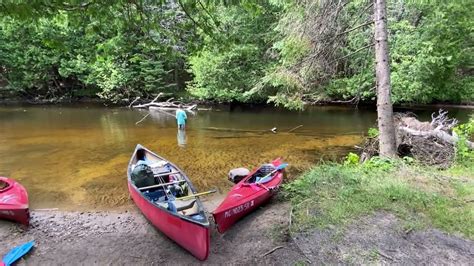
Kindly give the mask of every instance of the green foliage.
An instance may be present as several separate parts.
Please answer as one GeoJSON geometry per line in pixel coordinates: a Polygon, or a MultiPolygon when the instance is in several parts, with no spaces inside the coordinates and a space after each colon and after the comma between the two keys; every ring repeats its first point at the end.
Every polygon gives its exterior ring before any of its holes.
{"type": "MultiPolygon", "coordinates": [[[[367,1],[347,1],[340,10],[334,13],[335,1],[281,1],[277,0],[233,2],[177,1],[67,1],[20,1],[4,1],[0,10],[0,82],[2,93],[36,99],[58,100],[82,95],[97,96],[110,101],[118,101],[138,96],[151,98],[160,91],[182,96],[186,85],[191,97],[222,102],[267,102],[293,109],[303,109],[305,101],[322,101],[338,99],[354,99],[371,102],[375,101],[374,58],[373,49],[368,47],[373,41],[372,16],[372,9],[367,1]]],[[[470,13],[474,2],[440,1],[412,1],[400,0],[388,2],[389,35],[391,62],[392,98],[394,102],[474,102],[472,35],[473,21],[470,13]]]]}
{"type": "Polygon", "coordinates": [[[368,131],[368,137],[370,138],[374,138],[378,137],[379,134],[379,130],[376,128],[369,128],[368,131]]]}
{"type": "Polygon", "coordinates": [[[136,96],[151,97],[159,92],[176,92],[179,88],[178,79],[185,73],[182,53],[185,49],[185,43],[179,37],[187,37],[192,40],[193,36],[185,32],[189,22],[182,19],[168,20],[180,13],[173,7],[149,3],[146,9],[142,9],[135,3],[108,3],[94,4],[83,10],[76,5],[83,4],[72,2],[68,7],[52,4],[50,12],[43,16],[35,16],[38,7],[32,6],[26,14],[18,13],[20,0],[17,7],[10,3],[11,12],[0,19],[0,65],[5,71],[0,72],[0,81],[6,81],[7,89],[10,93],[36,99],[60,100],[65,97],[90,96],[98,96],[104,99],[115,102],[136,96]],[[73,9],[65,12],[61,9],[73,9]]]}
{"type": "Polygon", "coordinates": [[[344,165],[357,165],[359,163],[359,159],[360,159],[358,155],[354,153],[350,152],[346,157],[344,163],[344,165]]]}
{"type": "Polygon", "coordinates": [[[294,181],[284,186],[285,196],[290,200],[293,207],[293,230],[306,230],[315,226],[324,228],[330,225],[343,225],[362,215],[369,215],[376,211],[388,211],[396,215],[408,224],[432,225],[450,232],[459,232],[472,239],[474,235],[474,222],[472,218],[473,208],[468,202],[470,193],[474,188],[472,181],[474,177],[471,171],[467,168],[459,169],[466,179],[463,183],[451,173],[417,165],[407,165],[401,161],[387,161],[376,158],[367,164],[356,165],[352,164],[324,164],[317,166],[294,181]],[[447,176],[451,177],[440,180],[437,176],[447,176]]]}
{"type": "Polygon", "coordinates": [[[453,130],[457,135],[459,139],[456,145],[456,163],[463,165],[474,165],[474,151],[467,145],[467,141],[470,141],[474,135],[474,117],[471,117],[467,123],[456,126],[453,130]]]}
{"type": "MultiPolygon", "coordinates": [[[[286,106],[284,100],[287,99],[290,104],[300,100],[350,99],[354,98],[365,101],[375,101],[374,51],[369,48],[359,50],[373,40],[372,26],[365,26],[341,35],[336,35],[341,31],[352,28],[371,20],[371,8],[366,9],[367,1],[350,1],[340,12],[337,22],[329,19],[314,19],[325,11],[323,7],[325,2],[316,3],[310,2],[288,4],[280,19],[279,26],[275,28],[281,37],[274,45],[279,57],[278,63],[269,67],[266,76],[262,79],[262,83],[277,88],[277,92],[273,92],[279,104],[286,106]],[[314,50],[318,42],[324,42],[332,38],[339,41],[332,42],[330,50],[314,50]],[[316,27],[334,27],[332,36],[318,35],[317,31],[310,30],[316,27]],[[321,52],[335,59],[320,57],[321,52]],[[312,40],[308,46],[308,40],[312,40]]],[[[394,103],[410,102],[427,103],[439,101],[460,102],[474,102],[474,83],[470,71],[472,59],[471,31],[473,24],[470,13],[473,3],[447,1],[394,1],[388,3],[389,40],[391,63],[392,99],[394,103]]]]}
{"type": "Polygon", "coordinates": [[[215,100],[221,102],[229,102],[233,100],[241,101],[245,101],[244,92],[250,89],[256,80],[255,74],[258,69],[259,60],[255,60],[260,56],[258,48],[255,45],[249,44],[247,45],[231,45],[224,51],[213,50],[215,51],[206,50],[199,52],[200,53],[190,58],[191,70],[194,75],[194,79],[189,88],[190,93],[201,99],[206,99],[215,100]],[[254,68],[254,75],[250,70],[254,68]]]}
{"type": "Polygon", "coordinates": [[[246,9],[236,6],[217,6],[213,17],[220,22],[219,26],[226,30],[213,35],[213,38],[204,38],[204,44],[189,59],[194,80],[190,83],[189,90],[191,94],[201,99],[215,100],[221,102],[258,100],[263,98],[256,95],[246,94],[257,82],[261,78],[268,59],[265,54],[267,42],[266,30],[273,21],[275,15],[273,10],[264,5],[260,6],[255,4],[246,9]]]}

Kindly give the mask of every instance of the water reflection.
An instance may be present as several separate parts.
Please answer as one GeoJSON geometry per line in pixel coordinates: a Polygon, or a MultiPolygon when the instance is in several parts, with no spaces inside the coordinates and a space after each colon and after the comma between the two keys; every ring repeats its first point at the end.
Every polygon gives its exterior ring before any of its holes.
{"type": "Polygon", "coordinates": [[[177,142],[179,147],[185,148],[187,142],[186,133],[185,129],[178,129],[177,136],[177,142]]]}

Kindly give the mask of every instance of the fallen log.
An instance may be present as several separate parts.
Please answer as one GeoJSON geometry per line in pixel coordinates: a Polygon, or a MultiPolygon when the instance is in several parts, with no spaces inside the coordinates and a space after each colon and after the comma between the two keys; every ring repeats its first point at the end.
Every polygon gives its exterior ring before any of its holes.
{"type": "MultiPolygon", "coordinates": [[[[170,107],[165,107],[155,106],[151,106],[150,105],[149,110],[154,111],[159,111],[157,110],[164,111],[175,111],[179,109],[180,108],[170,107]]],[[[196,113],[192,110],[196,108],[196,105],[194,105],[186,108],[182,108],[183,110],[192,114],[194,114],[196,113]]]]}
{"type": "Polygon", "coordinates": [[[175,118],[175,115],[172,114],[163,110],[159,109],[150,109],[150,111],[157,111],[157,112],[165,114],[174,118],[175,118]]]}
{"type": "MultiPolygon", "coordinates": [[[[456,157],[456,144],[461,140],[452,129],[459,123],[456,119],[448,117],[446,111],[441,110],[437,113],[433,113],[430,122],[426,121],[424,122],[420,121],[412,114],[407,114],[398,113],[394,114],[394,120],[396,131],[396,143],[398,156],[403,157],[408,156],[428,165],[435,165],[442,168],[447,168],[453,163],[456,157]]],[[[379,154],[379,142],[378,137],[367,138],[362,150],[360,158],[362,162],[367,160],[379,154]]],[[[474,144],[472,141],[464,140],[469,149],[474,150],[474,144]]]]}
{"type": "MultiPolygon", "coordinates": [[[[432,130],[424,131],[420,130],[416,130],[406,127],[399,127],[397,128],[409,134],[414,136],[431,137],[435,137],[451,144],[455,145],[459,140],[459,138],[455,135],[451,135],[446,132],[441,130],[437,128],[432,130]]],[[[466,144],[470,149],[474,149],[474,143],[466,140],[466,144]]]]}

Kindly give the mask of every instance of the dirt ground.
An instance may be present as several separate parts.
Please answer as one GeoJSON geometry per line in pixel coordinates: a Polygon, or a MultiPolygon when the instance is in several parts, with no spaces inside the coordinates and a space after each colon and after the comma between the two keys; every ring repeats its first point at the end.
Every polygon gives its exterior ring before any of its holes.
{"type": "Polygon", "coordinates": [[[471,264],[474,260],[474,242],[449,235],[433,229],[407,233],[403,231],[397,218],[391,214],[380,213],[360,219],[344,229],[319,230],[290,237],[287,232],[289,208],[288,204],[274,200],[238,223],[225,234],[220,234],[213,228],[211,235],[211,250],[208,260],[204,262],[199,261],[151,226],[134,206],[125,211],[93,212],[32,211],[31,227],[27,229],[12,223],[0,221],[0,254],[5,254],[11,247],[34,239],[36,243],[34,250],[21,260],[17,265],[75,265],[79,264],[94,265],[113,265],[192,264],[250,264],[293,265],[297,263],[329,264],[342,263],[361,263],[434,264],[471,264]]]}
{"type": "Polygon", "coordinates": [[[317,265],[324,264],[371,264],[375,263],[411,265],[473,265],[474,259],[474,242],[433,229],[416,231],[404,229],[400,220],[390,213],[380,212],[373,215],[361,218],[349,225],[345,229],[318,230],[293,237],[294,241],[307,258],[317,265]]]}

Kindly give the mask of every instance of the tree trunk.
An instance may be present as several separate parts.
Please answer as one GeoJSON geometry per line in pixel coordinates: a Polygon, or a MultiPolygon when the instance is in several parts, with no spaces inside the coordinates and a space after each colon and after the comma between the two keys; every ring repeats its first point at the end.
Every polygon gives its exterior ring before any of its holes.
{"type": "Polygon", "coordinates": [[[377,111],[378,117],[379,139],[380,143],[379,148],[379,154],[383,157],[396,157],[396,149],[395,130],[393,118],[393,109],[391,101],[390,69],[389,66],[389,53],[387,31],[386,20],[387,22],[386,11],[386,5],[385,0],[374,0],[375,40],[376,77],[377,93],[377,111]]]}

